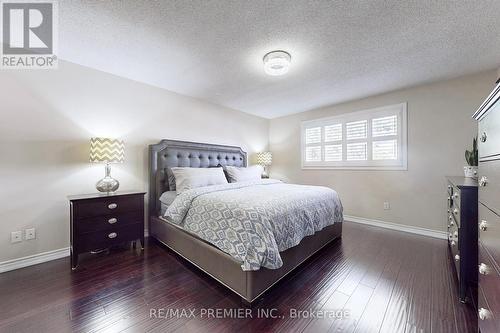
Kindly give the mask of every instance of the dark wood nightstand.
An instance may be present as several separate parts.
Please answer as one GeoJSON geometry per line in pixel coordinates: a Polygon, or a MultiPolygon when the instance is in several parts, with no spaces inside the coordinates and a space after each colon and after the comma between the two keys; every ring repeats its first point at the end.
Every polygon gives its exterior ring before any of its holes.
{"type": "Polygon", "coordinates": [[[71,248],[71,266],[73,270],[77,267],[79,254],[90,252],[93,250],[105,248],[127,241],[135,241],[140,239],[142,249],[144,246],[144,198],[145,192],[130,191],[126,192],[118,192],[110,194],[93,194],[69,196],[71,226],[70,230],[71,248]]]}

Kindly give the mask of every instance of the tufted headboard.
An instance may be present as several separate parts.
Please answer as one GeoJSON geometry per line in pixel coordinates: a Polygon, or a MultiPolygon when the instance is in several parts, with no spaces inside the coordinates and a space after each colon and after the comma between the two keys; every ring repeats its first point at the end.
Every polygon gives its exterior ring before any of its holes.
{"type": "Polygon", "coordinates": [[[240,167],[247,166],[247,154],[239,147],[199,143],[182,141],[168,140],[163,140],[158,143],[149,146],[149,212],[150,216],[157,216],[160,211],[160,206],[159,199],[162,193],[169,190],[169,186],[166,168],[179,167],[191,167],[196,168],[217,167],[219,164],[223,166],[227,165],[240,167]]]}

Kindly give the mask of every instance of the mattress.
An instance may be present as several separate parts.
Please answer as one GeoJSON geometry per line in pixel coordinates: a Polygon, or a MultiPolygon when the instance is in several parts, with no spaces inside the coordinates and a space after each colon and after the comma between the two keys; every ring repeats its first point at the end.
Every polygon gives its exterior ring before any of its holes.
{"type": "Polygon", "coordinates": [[[188,190],[178,195],[162,216],[166,219],[223,251],[242,264],[242,270],[257,270],[263,267],[273,269],[279,268],[284,264],[279,253],[299,244],[304,237],[312,235],[333,223],[343,221],[342,205],[336,191],[326,187],[285,184],[275,179],[253,181],[211,186],[188,190]]]}

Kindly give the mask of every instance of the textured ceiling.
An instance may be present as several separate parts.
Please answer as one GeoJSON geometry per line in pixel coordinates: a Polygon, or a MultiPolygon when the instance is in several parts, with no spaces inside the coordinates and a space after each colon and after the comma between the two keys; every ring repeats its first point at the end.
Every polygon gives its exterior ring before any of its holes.
{"type": "Polygon", "coordinates": [[[150,1],[127,0],[117,1],[83,1],[59,0],[59,43],[60,57],[69,61],[264,117],[271,118],[350,100],[418,84],[494,68],[500,66],[500,1],[424,1],[331,1],[206,0],[150,1]],[[292,56],[292,67],[287,75],[280,77],[266,76],[263,71],[262,58],[266,52],[277,49],[287,50],[292,56]]]}

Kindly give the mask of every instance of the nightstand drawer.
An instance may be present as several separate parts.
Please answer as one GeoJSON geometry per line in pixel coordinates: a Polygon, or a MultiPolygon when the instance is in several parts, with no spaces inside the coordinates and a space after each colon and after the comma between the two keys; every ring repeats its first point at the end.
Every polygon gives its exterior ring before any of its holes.
{"type": "Polygon", "coordinates": [[[105,230],[97,232],[88,233],[80,235],[78,241],[81,251],[89,251],[102,248],[108,247],[122,242],[136,240],[142,237],[144,232],[144,227],[143,223],[137,223],[121,227],[117,227],[110,230],[105,230]]]}
{"type": "Polygon", "coordinates": [[[115,214],[119,214],[143,209],[144,197],[142,194],[138,195],[109,197],[85,200],[80,201],[74,204],[74,209],[75,219],[83,219],[93,217],[105,216],[115,214]]]}
{"type": "Polygon", "coordinates": [[[142,223],[144,219],[144,213],[142,210],[123,213],[113,214],[77,220],[75,223],[75,230],[77,234],[81,234],[86,233],[107,230],[111,230],[126,225],[138,223],[142,223]]]}

